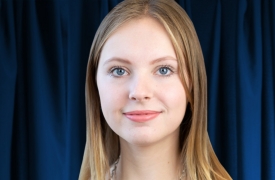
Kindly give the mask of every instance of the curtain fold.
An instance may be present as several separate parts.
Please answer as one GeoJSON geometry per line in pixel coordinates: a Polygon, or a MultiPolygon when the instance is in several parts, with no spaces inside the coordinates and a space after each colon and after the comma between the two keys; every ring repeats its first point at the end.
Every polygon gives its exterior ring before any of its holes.
{"type": "MultiPolygon", "coordinates": [[[[101,21],[110,10],[122,0],[84,1],[49,0],[17,1],[0,0],[0,162],[0,179],[39,180],[55,179],[59,180],[78,179],[84,149],[86,132],[85,121],[85,80],[86,68],[90,47],[96,31],[101,21]]],[[[208,83],[208,130],[212,144],[219,159],[233,179],[246,180],[275,179],[275,0],[235,0],[231,1],[221,0],[178,0],[177,2],[186,10],[193,22],[199,37],[205,59],[208,83]]]]}

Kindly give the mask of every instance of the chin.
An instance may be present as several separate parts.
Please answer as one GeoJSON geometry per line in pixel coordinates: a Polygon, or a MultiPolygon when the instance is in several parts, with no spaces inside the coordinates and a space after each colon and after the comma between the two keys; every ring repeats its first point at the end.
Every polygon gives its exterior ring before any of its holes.
{"type": "Polygon", "coordinates": [[[144,128],[136,128],[131,130],[126,134],[123,136],[122,137],[127,143],[138,146],[147,146],[153,144],[159,140],[156,136],[156,131],[154,129],[146,128],[142,127],[144,128]]]}

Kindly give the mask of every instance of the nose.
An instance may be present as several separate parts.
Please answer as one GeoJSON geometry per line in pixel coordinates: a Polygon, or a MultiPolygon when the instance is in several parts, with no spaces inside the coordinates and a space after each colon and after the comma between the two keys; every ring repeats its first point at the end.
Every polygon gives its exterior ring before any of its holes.
{"type": "Polygon", "coordinates": [[[151,99],[153,95],[153,84],[150,80],[150,78],[143,76],[144,77],[139,76],[139,77],[134,78],[130,84],[130,88],[129,97],[130,100],[141,101],[147,101],[151,99]]]}

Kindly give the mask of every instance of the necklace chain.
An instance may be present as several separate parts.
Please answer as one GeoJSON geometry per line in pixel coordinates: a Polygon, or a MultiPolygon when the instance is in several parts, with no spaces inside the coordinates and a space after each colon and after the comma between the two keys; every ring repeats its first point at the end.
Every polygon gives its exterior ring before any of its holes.
{"type": "MultiPolygon", "coordinates": [[[[120,156],[114,164],[114,167],[111,173],[111,177],[110,180],[114,180],[114,177],[116,173],[117,165],[119,161],[120,158],[120,156]]],[[[182,178],[186,176],[185,171],[185,169],[183,169],[180,178],[179,176],[179,180],[180,180],[184,179],[182,178]]]]}

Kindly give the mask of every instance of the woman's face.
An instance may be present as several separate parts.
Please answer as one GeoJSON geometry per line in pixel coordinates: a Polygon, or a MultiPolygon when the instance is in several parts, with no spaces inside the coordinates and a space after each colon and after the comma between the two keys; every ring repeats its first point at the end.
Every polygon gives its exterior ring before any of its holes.
{"type": "Polygon", "coordinates": [[[128,143],[139,145],[147,145],[172,138],[174,139],[179,137],[179,126],[184,116],[186,108],[186,95],[178,74],[178,65],[175,53],[172,44],[166,31],[162,25],[155,19],[148,17],[132,20],[124,24],[114,33],[110,37],[106,42],[102,50],[97,73],[97,83],[100,97],[102,112],[107,122],[113,131],[128,143]]]}

